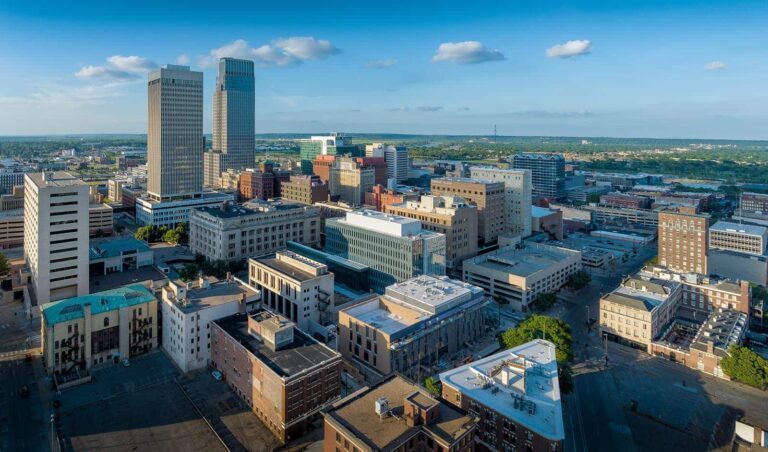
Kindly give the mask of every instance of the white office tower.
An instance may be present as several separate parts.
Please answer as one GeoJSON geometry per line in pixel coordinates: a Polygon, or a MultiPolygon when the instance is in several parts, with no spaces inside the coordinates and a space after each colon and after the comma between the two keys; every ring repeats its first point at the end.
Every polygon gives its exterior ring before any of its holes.
{"type": "Polygon", "coordinates": [[[47,173],[27,173],[24,178],[25,194],[24,219],[24,253],[31,277],[34,294],[32,298],[38,305],[66,298],[89,294],[89,192],[87,184],[65,172],[47,173]]]}
{"type": "Polygon", "coordinates": [[[507,224],[507,230],[512,233],[524,237],[531,235],[532,197],[532,180],[531,171],[527,169],[505,169],[486,167],[470,167],[471,178],[505,183],[505,209],[507,224]]]}
{"type": "Polygon", "coordinates": [[[387,177],[388,181],[392,180],[396,183],[404,182],[408,177],[409,163],[407,150],[405,146],[386,145],[381,143],[366,144],[366,157],[384,157],[387,165],[387,177]]]}
{"type": "Polygon", "coordinates": [[[212,149],[204,154],[204,186],[220,187],[220,174],[230,169],[238,171],[254,167],[255,159],[255,94],[254,61],[231,58],[221,58],[219,62],[219,69],[215,91],[213,97],[213,112],[212,149]]]}
{"type": "Polygon", "coordinates": [[[203,73],[192,71],[186,66],[168,65],[149,74],[148,93],[148,192],[150,200],[165,201],[174,199],[199,197],[202,193],[203,179],[202,157],[203,147],[203,73]]]}

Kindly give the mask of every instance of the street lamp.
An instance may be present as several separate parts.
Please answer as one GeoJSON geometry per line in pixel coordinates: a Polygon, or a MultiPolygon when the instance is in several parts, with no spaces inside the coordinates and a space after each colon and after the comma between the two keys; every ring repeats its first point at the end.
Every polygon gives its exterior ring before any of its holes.
{"type": "Polygon", "coordinates": [[[587,314],[587,321],[586,319],[587,327],[588,331],[591,331],[590,311],[590,307],[588,303],[586,306],[587,314]]]}

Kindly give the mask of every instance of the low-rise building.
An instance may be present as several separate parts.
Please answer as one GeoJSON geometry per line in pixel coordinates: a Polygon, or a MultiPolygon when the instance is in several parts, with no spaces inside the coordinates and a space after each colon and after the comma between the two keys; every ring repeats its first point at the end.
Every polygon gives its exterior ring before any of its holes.
{"type": "Polygon", "coordinates": [[[600,196],[600,204],[605,206],[614,207],[634,209],[650,209],[652,203],[650,198],[643,196],[627,194],[616,192],[608,194],[600,196]]]}
{"type": "Polygon", "coordinates": [[[0,249],[5,249],[23,246],[24,242],[24,213],[23,209],[17,209],[0,212],[0,249]]]}
{"type": "Polygon", "coordinates": [[[291,175],[290,181],[282,183],[282,200],[291,201],[307,204],[314,204],[318,202],[323,202],[328,200],[328,185],[321,180],[319,176],[315,175],[291,175]]]}
{"type": "Polygon", "coordinates": [[[715,278],[692,273],[677,273],[663,267],[653,267],[642,271],[657,278],[678,281],[683,285],[681,308],[683,316],[695,320],[700,321],[708,316],[712,312],[721,308],[734,310],[748,314],[751,303],[751,292],[748,282],[744,280],[732,280],[715,278]]]}
{"type": "Polygon", "coordinates": [[[133,237],[129,237],[110,238],[98,240],[91,240],[89,250],[89,271],[91,276],[95,276],[127,271],[139,268],[153,265],[154,261],[154,253],[144,241],[138,240],[133,237]]]}
{"type": "Polygon", "coordinates": [[[550,245],[535,243],[526,243],[521,247],[509,246],[466,260],[463,265],[463,279],[472,284],[482,287],[488,295],[508,301],[513,309],[525,312],[529,310],[529,306],[539,295],[557,291],[567,282],[570,275],[581,269],[581,252],[574,250],[550,245]]]}
{"type": "Polygon", "coordinates": [[[725,250],[760,256],[765,254],[766,246],[768,242],[768,227],[744,224],[723,221],[719,221],[710,227],[709,232],[709,249],[725,250]]]}
{"type": "Polygon", "coordinates": [[[546,233],[553,240],[563,240],[563,213],[559,210],[534,206],[532,206],[531,216],[532,222],[532,231],[546,233]]]}
{"type": "Polygon", "coordinates": [[[413,379],[429,374],[428,370],[437,370],[440,362],[450,362],[456,353],[463,349],[466,343],[486,337],[485,310],[488,300],[481,288],[445,277],[422,276],[387,287],[383,295],[366,300],[339,311],[339,349],[345,358],[361,365],[364,370],[373,370],[381,376],[396,372],[413,379]]]}
{"type": "Polygon", "coordinates": [[[167,286],[162,288],[162,304],[163,348],[183,373],[211,365],[211,322],[231,315],[253,311],[260,296],[259,292],[234,280],[217,280],[201,276],[196,282],[185,283],[178,280],[169,282],[167,286]]]}
{"type": "Polygon", "coordinates": [[[762,215],[764,214],[768,214],[768,194],[748,192],[742,192],[740,199],[740,211],[747,213],[754,213],[762,215]]]}
{"type": "Polygon", "coordinates": [[[23,209],[24,205],[24,185],[13,186],[11,193],[0,195],[0,212],[6,212],[4,211],[23,209]]]}
{"type": "Polygon", "coordinates": [[[549,452],[563,451],[565,434],[555,346],[551,342],[538,339],[439,374],[442,385],[442,397],[446,401],[465,410],[478,419],[476,438],[478,450],[549,452]]]}
{"type": "Polygon", "coordinates": [[[740,279],[757,285],[768,286],[768,256],[764,255],[756,255],[726,250],[710,249],[708,257],[708,267],[709,274],[718,278],[724,278],[734,280],[740,279]]]}
{"type": "Polygon", "coordinates": [[[58,384],[81,379],[89,368],[103,364],[113,363],[145,353],[158,346],[157,301],[153,293],[143,285],[135,284],[112,290],[83,295],[48,303],[42,306],[42,333],[41,340],[46,373],[54,375],[58,384]]]}
{"type": "Polygon", "coordinates": [[[367,208],[383,212],[386,205],[398,204],[410,201],[418,201],[424,190],[417,190],[409,187],[405,190],[401,190],[397,188],[387,188],[381,185],[376,185],[371,190],[365,194],[365,206],[367,208]]]}
{"type": "Polygon", "coordinates": [[[404,452],[433,451],[469,452],[475,450],[474,434],[476,427],[476,420],[469,416],[464,411],[436,398],[420,386],[399,376],[392,376],[373,386],[362,388],[343,399],[325,412],[323,452],[350,451],[400,451],[404,452]]]}
{"type": "Polygon", "coordinates": [[[320,211],[317,207],[279,201],[253,201],[242,205],[222,205],[197,209],[193,211],[190,217],[189,244],[191,253],[199,253],[211,260],[237,260],[272,253],[285,247],[287,241],[291,240],[317,247],[320,243],[320,211]]]}
{"type": "Polygon", "coordinates": [[[301,436],[318,417],[320,412],[339,399],[341,384],[341,355],[296,328],[293,322],[265,310],[259,310],[249,315],[237,314],[211,322],[211,357],[213,366],[221,372],[225,380],[248,405],[267,428],[282,441],[288,441],[301,436]]]}
{"type": "MultiPolygon", "coordinates": [[[[234,201],[234,195],[230,193],[210,192],[207,191],[199,194],[199,197],[165,201],[160,202],[152,199],[136,198],[134,202],[136,209],[136,221],[142,225],[149,225],[175,227],[177,224],[191,221],[191,212],[197,209],[206,207],[210,208],[219,206],[224,203],[230,203],[234,201]]],[[[124,189],[123,193],[124,199],[123,205],[126,206],[125,200],[128,195],[124,189]]]]}

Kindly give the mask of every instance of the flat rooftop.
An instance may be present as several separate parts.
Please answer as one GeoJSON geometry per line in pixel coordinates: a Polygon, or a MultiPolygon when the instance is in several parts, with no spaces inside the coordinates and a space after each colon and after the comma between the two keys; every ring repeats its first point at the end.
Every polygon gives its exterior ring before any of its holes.
{"type": "Polygon", "coordinates": [[[436,235],[436,233],[422,229],[420,220],[418,220],[368,209],[363,210],[347,212],[345,218],[335,218],[327,221],[335,221],[348,224],[348,225],[391,236],[401,237],[428,236],[436,235]]]}
{"type": "MultiPolygon", "coordinates": [[[[163,281],[169,279],[169,276],[154,266],[145,266],[134,269],[102,275],[94,276],[90,276],[89,281],[89,292],[95,292],[118,288],[130,284],[163,281]]],[[[156,283],[154,287],[159,287],[156,283]]]]}
{"type": "Polygon", "coordinates": [[[208,214],[214,217],[226,219],[231,218],[244,217],[253,215],[257,215],[268,212],[284,210],[301,209],[307,206],[303,204],[280,201],[268,201],[258,202],[252,201],[244,204],[231,204],[216,206],[206,206],[196,209],[200,212],[208,214]]]}
{"type": "Polygon", "coordinates": [[[482,267],[523,277],[529,277],[539,272],[546,270],[561,261],[580,253],[578,251],[542,244],[526,244],[523,248],[517,249],[506,247],[494,252],[469,259],[464,262],[482,267]]]}
{"type": "Polygon", "coordinates": [[[244,314],[237,314],[217,320],[214,322],[257,358],[280,376],[286,378],[290,378],[305,371],[309,371],[318,366],[323,365],[333,360],[340,359],[340,355],[323,344],[318,342],[297,328],[294,329],[294,339],[292,344],[276,351],[273,350],[248,332],[248,316],[244,314]]]}
{"type": "Polygon", "coordinates": [[[297,281],[301,282],[310,280],[319,277],[304,271],[297,267],[291,265],[274,257],[269,257],[265,258],[259,258],[253,259],[257,262],[284,275],[289,276],[297,281]]]}
{"type": "Polygon", "coordinates": [[[451,443],[469,431],[473,425],[469,416],[448,404],[435,399],[421,387],[398,376],[393,376],[378,385],[361,390],[336,403],[335,408],[324,415],[330,422],[339,424],[364,442],[373,450],[391,450],[401,438],[419,429],[423,429],[451,443]],[[404,406],[406,398],[421,407],[439,405],[437,418],[427,425],[407,426],[404,414],[404,406]],[[383,397],[387,399],[391,414],[381,418],[375,411],[375,402],[383,397]]]}
{"type": "Polygon", "coordinates": [[[482,297],[484,292],[482,288],[444,276],[422,275],[405,281],[388,286],[385,290],[385,295],[391,298],[426,311],[432,314],[438,314],[474,298],[482,297]]]}
{"type": "Polygon", "coordinates": [[[382,295],[354,305],[343,310],[350,316],[375,328],[388,335],[392,335],[421,321],[430,317],[428,312],[412,308],[408,313],[407,311],[408,316],[394,313],[387,309],[382,300],[382,295]]]}
{"type": "Polygon", "coordinates": [[[494,181],[486,179],[479,178],[463,177],[442,177],[433,179],[432,178],[432,182],[442,182],[440,181],[449,182],[465,183],[486,184],[504,184],[500,181],[494,181]]]}
{"type": "Polygon", "coordinates": [[[81,180],[71,175],[69,172],[57,171],[55,172],[32,172],[26,173],[26,176],[39,187],[51,186],[56,187],[81,186],[87,186],[87,184],[81,180]],[[44,179],[43,173],[47,175],[48,179],[44,179]]]}
{"type": "Polygon", "coordinates": [[[463,366],[441,373],[439,378],[442,382],[481,404],[553,441],[563,440],[564,436],[563,420],[557,369],[555,346],[550,342],[542,340],[535,340],[495,354],[463,366]]]}
{"type": "Polygon", "coordinates": [[[42,309],[46,322],[50,325],[77,319],[84,318],[86,305],[90,305],[92,315],[150,302],[156,300],[152,292],[140,283],[116,289],[99,292],[88,295],[84,295],[44,304],[42,309]]]}
{"type": "Polygon", "coordinates": [[[709,341],[713,342],[714,350],[715,355],[725,356],[730,346],[741,342],[747,328],[747,314],[742,312],[728,309],[721,309],[713,311],[697,332],[690,346],[691,349],[702,351],[707,351],[709,341]]]}
{"type": "Polygon", "coordinates": [[[762,236],[766,235],[768,232],[768,227],[753,225],[722,221],[719,221],[710,227],[710,231],[728,232],[762,236]]]}
{"type": "Polygon", "coordinates": [[[175,303],[175,306],[185,314],[195,312],[228,303],[240,301],[245,295],[246,299],[259,295],[257,291],[233,281],[224,281],[211,282],[208,288],[197,286],[187,291],[187,297],[184,303],[175,303]]]}
{"type": "Polygon", "coordinates": [[[149,245],[145,242],[129,236],[123,237],[112,237],[100,240],[91,240],[89,250],[89,256],[91,260],[96,259],[122,256],[124,252],[130,252],[141,253],[151,251],[149,245]]]}

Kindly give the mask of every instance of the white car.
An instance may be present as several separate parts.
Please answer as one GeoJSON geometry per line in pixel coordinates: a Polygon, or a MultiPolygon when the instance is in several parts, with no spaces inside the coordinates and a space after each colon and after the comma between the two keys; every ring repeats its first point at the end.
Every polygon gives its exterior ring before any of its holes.
{"type": "Polygon", "coordinates": [[[218,381],[222,381],[223,379],[223,375],[220,371],[214,370],[211,374],[214,379],[218,381]]]}

